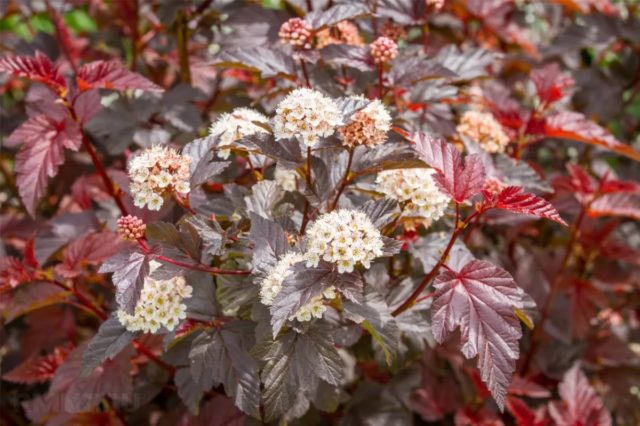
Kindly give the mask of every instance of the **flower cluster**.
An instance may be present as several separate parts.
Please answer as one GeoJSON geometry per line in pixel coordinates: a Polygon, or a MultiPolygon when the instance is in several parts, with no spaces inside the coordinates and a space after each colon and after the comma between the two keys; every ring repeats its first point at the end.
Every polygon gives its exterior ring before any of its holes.
{"type": "Polygon", "coordinates": [[[376,178],[377,190],[387,197],[395,200],[404,205],[403,214],[408,217],[418,217],[424,219],[426,226],[442,217],[450,201],[449,197],[442,193],[438,188],[432,177],[436,170],[423,168],[416,168],[412,169],[402,169],[381,171],[376,178]]]}
{"type": "Polygon", "coordinates": [[[290,170],[278,167],[276,167],[274,177],[276,183],[286,191],[295,191],[297,187],[297,174],[294,170],[290,170]]]}
{"type": "Polygon", "coordinates": [[[290,44],[295,47],[305,49],[311,49],[312,47],[311,43],[312,39],[312,27],[304,20],[300,18],[292,18],[282,24],[278,34],[282,42],[290,44]]]}
{"type": "Polygon", "coordinates": [[[298,135],[307,146],[312,147],[316,144],[319,138],[331,136],[334,132],[336,127],[342,124],[342,114],[337,104],[330,98],[317,91],[305,88],[301,88],[293,91],[278,104],[274,121],[274,134],[277,139],[291,138],[298,135]]]}
{"type": "Polygon", "coordinates": [[[182,319],[186,318],[186,305],[182,303],[183,299],[191,297],[192,287],[187,285],[183,277],[175,277],[169,280],[157,280],[147,277],[133,315],[121,310],[117,311],[117,316],[122,325],[128,330],[133,332],[140,331],[148,333],[156,333],[162,326],[171,332],[182,319]]]}
{"type": "Polygon", "coordinates": [[[364,213],[356,210],[340,209],[320,216],[305,233],[308,239],[305,257],[308,267],[317,266],[320,259],[337,264],[339,273],[352,272],[356,264],[361,264],[368,269],[371,261],[383,254],[384,243],[380,231],[376,229],[369,217],[364,213]]]}
{"type": "Polygon", "coordinates": [[[125,216],[121,217],[117,220],[117,231],[121,238],[128,240],[135,240],[139,239],[144,238],[146,227],[144,223],[140,218],[130,215],[125,216]]]}
{"type": "Polygon", "coordinates": [[[497,153],[504,152],[506,146],[509,142],[509,138],[497,120],[489,113],[471,110],[465,112],[462,116],[459,124],[456,129],[461,135],[465,136],[478,143],[482,149],[490,153],[497,153]]]}
{"type": "Polygon", "coordinates": [[[226,160],[230,154],[230,149],[225,147],[231,146],[235,142],[244,137],[259,133],[269,133],[266,129],[254,123],[268,124],[268,118],[262,114],[250,108],[236,108],[230,113],[224,113],[218,119],[210,128],[210,134],[219,137],[217,156],[226,160]]]}
{"type": "Polygon", "coordinates": [[[371,56],[376,64],[386,63],[391,61],[396,57],[398,53],[397,44],[390,38],[383,36],[381,36],[371,43],[369,47],[371,56]]]}
{"type": "Polygon", "coordinates": [[[190,166],[191,160],[189,156],[179,154],[173,149],[160,146],[155,146],[143,151],[131,159],[128,165],[128,170],[131,181],[130,189],[136,206],[142,208],[148,205],[149,210],[159,210],[164,202],[164,198],[175,192],[183,195],[190,192],[190,166]]]}
{"type": "Polygon", "coordinates": [[[357,26],[348,21],[340,21],[335,26],[318,31],[316,35],[316,47],[319,49],[331,44],[343,44],[361,46],[364,44],[363,40],[359,33],[357,26]]]}
{"type": "MultiPolygon", "coordinates": [[[[280,260],[268,271],[267,275],[262,281],[260,285],[260,299],[263,304],[267,306],[271,306],[277,294],[281,291],[284,280],[292,273],[291,268],[294,265],[305,260],[305,255],[295,252],[289,252],[280,258],[280,260]]],[[[300,308],[294,315],[289,318],[291,320],[295,319],[302,322],[309,321],[313,318],[321,318],[326,309],[323,302],[335,298],[336,295],[334,287],[330,287],[324,291],[322,296],[317,296],[308,303],[300,308]]]]}
{"type": "Polygon", "coordinates": [[[372,101],[364,108],[354,114],[347,125],[338,130],[342,138],[343,144],[350,147],[361,145],[373,146],[381,144],[387,140],[387,134],[391,127],[391,117],[385,106],[377,99],[372,101]]]}

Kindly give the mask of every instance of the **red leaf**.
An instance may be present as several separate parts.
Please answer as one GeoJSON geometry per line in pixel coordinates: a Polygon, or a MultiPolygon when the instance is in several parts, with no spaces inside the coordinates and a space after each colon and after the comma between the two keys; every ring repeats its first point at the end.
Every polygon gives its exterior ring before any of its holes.
{"type": "Polygon", "coordinates": [[[601,399],[589,385],[587,379],[580,369],[578,364],[575,364],[565,375],[562,382],[559,386],[559,393],[563,402],[550,402],[549,409],[551,416],[557,425],[576,426],[574,425],[591,426],[610,426],[612,422],[610,415],[604,406],[601,399]]]}
{"type": "Polygon", "coordinates": [[[606,194],[598,197],[595,201],[590,204],[588,211],[588,216],[593,218],[611,216],[628,217],[636,220],[640,220],[640,197],[638,194],[620,193],[614,193],[612,194],[606,194]]]}
{"type": "Polygon", "coordinates": [[[53,87],[57,90],[66,88],[66,83],[64,78],[60,73],[58,67],[54,65],[48,57],[37,50],[34,57],[22,56],[17,56],[0,58],[0,71],[11,73],[28,79],[46,84],[53,87]]]}
{"type": "Polygon", "coordinates": [[[448,195],[459,204],[481,191],[485,181],[485,169],[479,156],[474,154],[466,157],[466,161],[463,163],[462,155],[454,146],[432,136],[428,134],[419,133],[412,136],[411,140],[415,143],[414,147],[420,159],[438,171],[434,179],[440,190],[448,195]]]}
{"type": "Polygon", "coordinates": [[[509,387],[508,391],[510,395],[516,395],[523,396],[531,398],[547,398],[551,396],[550,392],[542,386],[534,382],[519,376],[515,376],[512,381],[509,387]]]}
{"type": "Polygon", "coordinates": [[[58,367],[63,363],[71,349],[64,347],[60,347],[55,349],[53,353],[42,356],[29,358],[9,372],[1,376],[5,380],[16,383],[29,384],[49,381],[53,376],[58,367]]]}
{"type": "Polygon", "coordinates": [[[114,255],[119,249],[122,241],[117,235],[110,231],[103,231],[96,233],[92,232],[85,234],[68,245],[64,251],[64,258],[63,263],[56,265],[55,271],[66,278],[75,277],[82,273],[85,264],[96,265],[114,255]]]}
{"type": "Polygon", "coordinates": [[[549,219],[566,226],[566,222],[562,219],[555,208],[546,200],[533,194],[525,192],[522,187],[510,186],[501,191],[495,202],[494,207],[515,213],[531,216],[549,219]]]}
{"type": "Polygon", "coordinates": [[[515,308],[523,308],[522,293],[508,272],[486,261],[472,260],[458,272],[448,270],[441,273],[433,283],[436,290],[432,306],[432,331],[437,342],[442,343],[449,333],[459,327],[462,343],[462,353],[469,359],[478,356],[478,365],[482,377],[499,407],[503,410],[508,386],[512,377],[519,354],[518,340],[521,336],[521,328],[517,317],[514,312],[515,308]]]}
{"type": "Polygon", "coordinates": [[[577,278],[575,278],[569,291],[571,315],[571,331],[573,336],[582,339],[586,337],[591,327],[591,320],[597,315],[597,308],[603,308],[607,306],[607,299],[604,293],[595,287],[592,283],[577,278]]]}
{"type": "Polygon", "coordinates": [[[16,258],[10,256],[0,257],[0,293],[8,291],[23,283],[24,283],[34,280],[31,272],[31,268],[22,261],[16,258]]]}
{"type": "Polygon", "coordinates": [[[507,400],[506,404],[507,410],[514,418],[518,426],[544,426],[550,423],[547,421],[545,410],[535,410],[529,407],[522,399],[510,396],[507,400]]]}
{"type": "Polygon", "coordinates": [[[78,124],[70,118],[58,121],[44,115],[38,115],[30,118],[12,133],[6,141],[7,146],[22,145],[15,159],[15,166],[17,177],[17,185],[24,204],[30,215],[35,216],[35,208],[38,200],[44,193],[48,177],[53,177],[57,174],[59,166],[64,162],[64,148],[76,151],[80,147],[82,140],[81,130],[78,124]]]}
{"type": "Polygon", "coordinates": [[[117,90],[139,89],[149,91],[154,91],[161,92],[163,89],[139,74],[129,71],[125,68],[117,60],[107,61],[99,60],[87,64],[81,67],[78,71],[77,77],[78,86],[82,91],[94,88],[101,88],[117,90]]]}
{"type": "Polygon", "coordinates": [[[542,103],[548,106],[563,98],[568,93],[564,90],[574,85],[574,80],[568,75],[563,73],[557,63],[552,63],[532,71],[531,78],[535,86],[539,98],[542,103]]]}
{"type": "Polygon", "coordinates": [[[619,141],[605,129],[593,122],[589,120],[583,115],[579,113],[570,111],[563,111],[547,118],[545,122],[544,131],[545,136],[567,139],[581,142],[601,147],[626,156],[636,161],[640,161],[640,153],[629,146],[619,141]]]}

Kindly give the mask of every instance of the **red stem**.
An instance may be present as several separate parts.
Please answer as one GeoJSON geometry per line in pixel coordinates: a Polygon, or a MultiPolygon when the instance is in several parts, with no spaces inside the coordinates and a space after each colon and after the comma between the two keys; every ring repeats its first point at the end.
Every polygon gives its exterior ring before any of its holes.
{"type": "Polygon", "coordinates": [[[341,195],[349,182],[348,176],[349,176],[351,166],[353,161],[354,149],[350,147],[349,154],[347,166],[340,186],[333,202],[330,206],[329,212],[330,211],[334,210],[338,204],[341,195]]]}
{"type": "Polygon", "coordinates": [[[306,86],[309,88],[313,87],[311,86],[308,71],[304,59],[300,58],[300,62],[303,73],[305,80],[306,86]]]}

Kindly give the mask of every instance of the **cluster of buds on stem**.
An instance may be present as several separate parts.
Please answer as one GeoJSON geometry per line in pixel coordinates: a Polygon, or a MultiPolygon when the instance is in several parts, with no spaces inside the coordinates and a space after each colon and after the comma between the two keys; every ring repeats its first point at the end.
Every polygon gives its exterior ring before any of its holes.
{"type": "Polygon", "coordinates": [[[371,43],[369,47],[371,56],[376,64],[380,64],[387,63],[394,59],[398,55],[398,51],[397,44],[390,38],[383,36],[381,36],[371,43]]]}
{"type": "Polygon", "coordinates": [[[122,217],[117,220],[117,229],[118,233],[123,239],[128,240],[136,240],[144,238],[145,234],[146,226],[143,221],[139,218],[131,215],[127,215],[122,217]]]}
{"type": "Polygon", "coordinates": [[[303,49],[312,49],[312,40],[313,34],[311,25],[301,18],[291,18],[282,25],[278,34],[282,42],[285,43],[290,44],[296,48],[303,49]]]}

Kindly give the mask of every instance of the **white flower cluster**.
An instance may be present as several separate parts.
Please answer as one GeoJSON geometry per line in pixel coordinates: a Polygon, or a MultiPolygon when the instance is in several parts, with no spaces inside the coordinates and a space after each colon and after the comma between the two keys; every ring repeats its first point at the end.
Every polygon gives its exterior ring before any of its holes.
{"type": "Polygon", "coordinates": [[[147,333],[156,333],[162,326],[171,332],[182,319],[186,319],[186,305],[182,303],[183,299],[191,297],[192,287],[187,285],[183,277],[175,277],[169,280],[156,280],[148,277],[145,281],[139,300],[132,315],[122,310],[117,311],[117,316],[121,324],[128,330],[133,332],[140,331],[147,333]]]}
{"type": "Polygon", "coordinates": [[[424,219],[427,226],[442,217],[450,201],[449,197],[441,192],[431,176],[436,170],[423,168],[414,168],[412,169],[401,169],[381,171],[376,177],[377,191],[392,199],[404,204],[403,215],[410,217],[419,217],[424,219]]]}
{"type": "Polygon", "coordinates": [[[155,146],[141,152],[133,157],[128,164],[128,170],[131,181],[130,187],[136,207],[144,208],[146,204],[150,210],[159,210],[164,202],[164,198],[173,193],[186,194],[190,192],[190,166],[191,158],[185,155],[181,155],[173,149],[160,146],[155,146]]]}
{"type": "Polygon", "coordinates": [[[491,113],[470,110],[465,112],[462,116],[459,124],[456,129],[460,134],[465,136],[478,143],[482,149],[490,153],[502,153],[509,142],[509,138],[498,121],[493,116],[491,113]]]}
{"type": "MultiPolygon", "coordinates": [[[[378,99],[369,102],[366,107],[352,115],[350,122],[339,130],[344,145],[349,146],[364,145],[373,146],[381,144],[387,140],[387,134],[391,128],[391,116],[382,102],[378,99]]],[[[360,100],[364,100],[363,96],[355,96],[351,99],[360,100]]]]}
{"type": "MultiPolygon", "coordinates": [[[[277,294],[281,291],[284,280],[292,273],[291,267],[295,264],[305,260],[305,255],[295,252],[290,252],[281,257],[277,264],[269,270],[266,277],[261,281],[260,298],[261,302],[267,306],[271,306],[277,294]]],[[[321,318],[326,310],[324,300],[330,300],[336,297],[335,288],[331,287],[324,291],[322,296],[316,296],[307,304],[303,306],[293,315],[288,319],[292,320],[295,319],[301,322],[309,321],[313,318],[321,318]]]]}
{"type": "Polygon", "coordinates": [[[218,148],[220,148],[217,152],[218,157],[226,159],[230,156],[230,149],[225,147],[231,146],[235,142],[244,137],[258,133],[268,133],[268,131],[259,125],[254,124],[254,122],[260,123],[268,125],[268,118],[264,115],[250,108],[236,108],[230,113],[224,113],[218,119],[210,128],[210,134],[219,137],[218,148]]]}
{"type": "Polygon", "coordinates": [[[290,170],[278,167],[276,167],[274,177],[276,183],[286,191],[295,191],[297,186],[297,174],[294,170],[290,170]]]}
{"type": "Polygon", "coordinates": [[[342,114],[335,101],[319,92],[308,88],[301,88],[293,91],[278,104],[274,121],[274,134],[277,140],[299,136],[307,146],[312,147],[316,144],[319,138],[331,136],[334,132],[336,127],[342,124],[342,114]]]}
{"type": "Polygon", "coordinates": [[[305,256],[308,267],[317,266],[320,259],[337,264],[339,273],[352,272],[355,266],[359,263],[368,269],[371,261],[383,254],[382,250],[384,245],[380,231],[376,229],[370,218],[364,213],[356,210],[340,209],[323,215],[314,222],[306,233],[308,240],[305,256]]]}

